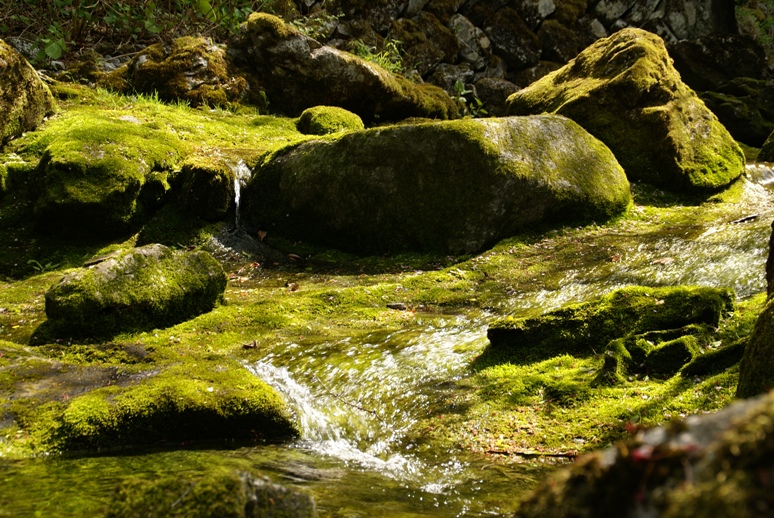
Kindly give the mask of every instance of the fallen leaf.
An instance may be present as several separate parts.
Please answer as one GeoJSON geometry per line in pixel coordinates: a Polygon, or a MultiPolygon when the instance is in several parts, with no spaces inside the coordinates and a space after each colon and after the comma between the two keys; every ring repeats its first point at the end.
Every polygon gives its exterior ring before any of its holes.
{"type": "Polygon", "coordinates": [[[267,235],[267,232],[262,230],[259,230],[257,233],[259,240],[260,241],[262,242],[267,235]]]}
{"type": "Polygon", "coordinates": [[[611,262],[618,262],[621,258],[622,257],[621,254],[614,254],[610,259],[611,262]]]}
{"type": "Polygon", "coordinates": [[[664,258],[659,258],[655,259],[650,263],[653,264],[657,264],[666,265],[671,263],[675,261],[675,259],[671,257],[662,257],[664,258]]]}

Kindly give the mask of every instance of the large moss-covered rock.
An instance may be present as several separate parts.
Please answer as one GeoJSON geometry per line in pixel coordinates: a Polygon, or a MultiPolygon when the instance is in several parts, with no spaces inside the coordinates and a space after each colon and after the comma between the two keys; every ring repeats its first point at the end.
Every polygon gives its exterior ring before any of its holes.
{"type": "Polygon", "coordinates": [[[346,134],[336,139],[312,141],[280,150],[257,170],[243,194],[243,221],[267,231],[362,252],[376,252],[406,249],[464,253],[473,252],[526,228],[549,221],[577,222],[590,219],[604,220],[625,210],[630,202],[629,184],[608,148],[564,116],[546,116],[467,120],[403,125],[346,134]]]}
{"type": "Polygon", "coordinates": [[[774,508],[771,499],[771,459],[774,454],[774,395],[770,395],[736,403],[714,414],[691,416],[684,420],[661,427],[638,432],[634,437],[605,450],[584,456],[573,464],[552,474],[521,502],[515,517],[555,518],[605,516],[631,517],[656,516],[675,518],[689,516],[699,518],[769,516],[774,508]]]}
{"type": "Polygon", "coordinates": [[[256,76],[264,88],[273,109],[295,117],[307,108],[320,105],[339,106],[356,113],[366,121],[381,120],[399,120],[410,117],[423,117],[447,119],[457,116],[457,106],[445,92],[434,86],[416,84],[400,76],[394,75],[375,64],[334,48],[323,45],[275,17],[264,13],[254,13],[249,18],[240,37],[230,49],[237,63],[256,76]]]}
{"type": "Polygon", "coordinates": [[[150,46],[135,56],[126,67],[115,73],[124,74],[128,89],[145,94],[158,94],[159,98],[166,101],[187,101],[193,106],[204,105],[217,106],[240,100],[247,90],[247,81],[232,70],[227,62],[224,49],[203,38],[186,36],[173,40],[169,45],[160,43],[150,46]]]}
{"type": "Polygon", "coordinates": [[[740,366],[739,382],[737,388],[737,397],[751,397],[767,391],[774,387],[774,298],[770,298],[766,306],[757,321],[746,347],[740,366]]]}
{"type": "Polygon", "coordinates": [[[153,444],[199,440],[278,440],[298,436],[298,431],[285,402],[277,392],[238,363],[221,357],[211,359],[188,355],[184,362],[131,375],[133,382],[101,387],[60,403],[33,408],[21,405],[12,408],[20,425],[49,449],[61,451],[111,449],[153,444]]]}
{"type": "MultiPolygon", "coordinates": [[[[731,290],[711,288],[682,286],[660,288],[630,287],[615,291],[597,300],[568,306],[538,317],[522,318],[505,317],[490,324],[487,334],[493,349],[510,349],[523,361],[537,361],[563,354],[586,356],[603,352],[607,344],[613,340],[661,330],[677,330],[693,324],[717,325],[722,315],[732,310],[734,295],[731,290]]],[[[686,347],[695,348],[695,344],[673,344],[653,357],[651,365],[654,371],[660,371],[664,362],[658,360],[666,358],[669,365],[662,370],[674,373],[693,356],[684,357],[682,363],[673,361],[673,356],[680,356],[686,347]]],[[[630,356],[639,356],[640,363],[657,350],[652,351],[635,343],[631,345],[623,343],[630,356]]],[[[691,332],[681,330],[676,338],[673,333],[658,337],[653,334],[643,337],[655,342],[676,339],[691,332]]]]}
{"type": "Polygon", "coordinates": [[[40,124],[45,117],[53,112],[55,103],[50,91],[24,57],[5,42],[0,39],[0,147],[10,139],[33,129],[40,124]]]}
{"type": "Polygon", "coordinates": [[[72,235],[89,235],[116,236],[126,232],[131,226],[145,217],[158,205],[169,188],[166,175],[181,161],[187,145],[178,138],[177,134],[152,121],[145,122],[131,116],[113,117],[102,112],[81,111],[70,115],[61,132],[44,136],[46,146],[38,167],[42,180],[41,190],[34,209],[35,224],[39,230],[49,233],[57,232],[72,235]]]}
{"type": "Polygon", "coordinates": [[[176,324],[212,309],[222,297],[226,284],[226,277],[219,263],[204,251],[188,252],[175,251],[162,245],[156,244],[115,253],[95,263],[69,273],[58,283],[52,286],[45,294],[46,314],[55,333],[71,336],[104,336],[127,330],[144,330],[176,324]]]}
{"type": "Polygon", "coordinates": [[[247,472],[235,472],[221,469],[188,477],[163,477],[159,479],[131,479],[124,482],[117,488],[107,516],[111,518],[132,518],[142,516],[184,516],[190,518],[266,518],[273,517],[312,518],[317,516],[314,499],[305,493],[276,484],[247,472]]]}
{"type": "Polygon", "coordinates": [[[706,192],[724,187],[741,175],[744,170],[744,155],[732,137],[689,87],[683,84],[673,66],[662,41],[658,36],[639,29],[624,29],[591,45],[565,66],[509,97],[509,113],[519,115],[546,112],[562,114],[571,118],[608,145],[624,168],[630,180],[647,182],[675,191],[706,192]]]}

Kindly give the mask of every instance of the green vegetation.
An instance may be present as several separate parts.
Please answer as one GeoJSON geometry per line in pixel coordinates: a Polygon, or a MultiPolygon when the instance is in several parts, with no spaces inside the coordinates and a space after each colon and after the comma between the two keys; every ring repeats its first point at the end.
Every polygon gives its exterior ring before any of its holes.
{"type": "Polygon", "coordinates": [[[357,115],[342,108],[331,106],[318,106],[304,110],[300,116],[296,124],[298,130],[302,133],[310,135],[322,135],[340,132],[341,131],[356,131],[365,129],[362,119],[357,115]]]}
{"type": "Polygon", "coordinates": [[[383,49],[378,51],[376,47],[367,44],[361,40],[354,40],[350,42],[350,52],[366,61],[375,63],[384,69],[394,74],[402,74],[405,70],[403,59],[403,53],[400,47],[402,42],[394,40],[388,40],[383,45],[383,49]]]}

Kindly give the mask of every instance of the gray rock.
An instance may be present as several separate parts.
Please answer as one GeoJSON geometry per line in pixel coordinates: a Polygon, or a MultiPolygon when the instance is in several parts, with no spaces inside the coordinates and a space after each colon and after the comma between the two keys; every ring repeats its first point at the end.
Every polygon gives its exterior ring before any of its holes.
{"type": "Polygon", "coordinates": [[[485,67],[491,54],[491,42],[484,32],[479,28],[475,26],[467,18],[460,14],[456,14],[450,19],[449,28],[456,37],[459,43],[460,49],[459,54],[460,60],[469,64],[476,70],[480,70],[485,67]]]}

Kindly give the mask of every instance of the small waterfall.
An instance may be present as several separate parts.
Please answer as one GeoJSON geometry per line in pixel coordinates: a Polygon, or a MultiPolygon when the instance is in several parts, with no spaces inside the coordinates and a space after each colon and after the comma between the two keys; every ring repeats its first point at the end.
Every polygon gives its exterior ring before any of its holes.
{"type": "Polygon", "coordinates": [[[239,160],[236,165],[231,166],[234,173],[234,191],[235,213],[235,227],[238,232],[240,229],[241,223],[240,219],[241,189],[246,185],[250,178],[252,173],[248,166],[241,160],[239,160]]]}

